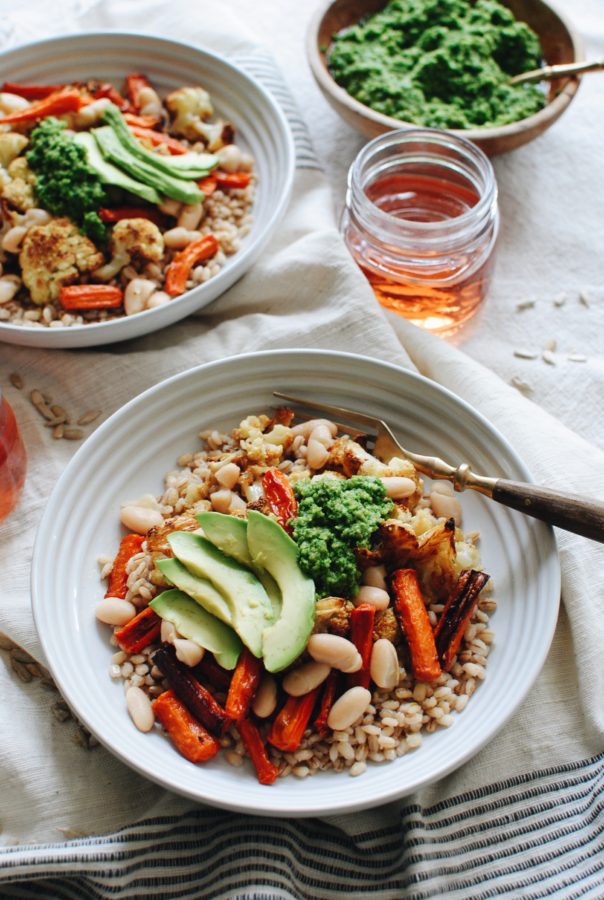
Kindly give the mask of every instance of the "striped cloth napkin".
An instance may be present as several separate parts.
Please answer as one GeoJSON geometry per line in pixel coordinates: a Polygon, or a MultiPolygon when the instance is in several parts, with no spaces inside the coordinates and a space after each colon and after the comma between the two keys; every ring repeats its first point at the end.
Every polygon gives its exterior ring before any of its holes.
{"type": "MultiPolygon", "coordinates": [[[[297,821],[238,815],[203,807],[159,789],[110,756],[80,728],[49,683],[29,608],[28,571],[32,542],[44,502],[74,449],[60,441],[54,446],[17,391],[9,394],[23,428],[31,465],[22,504],[2,525],[0,631],[2,702],[0,709],[0,771],[3,775],[0,811],[0,897],[87,898],[312,898],[543,897],[603,897],[604,714],[602,665],[604,593],[595,573],[604,569],[603,548],[567,534],[559,534],[564,600],[557,633],[545,667],[521,709],[492,742],[456,773],[400,802],[355,815],[297,821]]],[[[69,352],[0,347],[0,378],[15,370],[27,381],[80,404],[90,397],[107,415],[147,387],[191,365],[250,350],[298,346],[351,350],[417,369],[456,392],[494,422],[525,459],[539,482],[604,493],[604,455],[459,351],[397,319],[385,316],[345,251],[332,218],[329,191],[320,172],[303,123],[273,63],[223,8],[200,10],[184,0],[63,4],[51,26],[53,32],[114,28],[164,34],[208,46],[231,57],[270,89],[284,108],[296,138],[297,174],[293,202],[278,237],[253,270],[219,301],[186,322],[124,346],[69,352]]],[[[4,45],[38,37],[41,3],[35,0],[0,22],[4,45]]]]}

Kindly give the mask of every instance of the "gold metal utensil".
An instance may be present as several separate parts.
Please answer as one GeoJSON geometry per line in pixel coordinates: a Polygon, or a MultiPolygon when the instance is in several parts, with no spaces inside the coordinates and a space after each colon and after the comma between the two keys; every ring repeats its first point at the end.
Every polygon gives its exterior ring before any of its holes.
{"type": "Polygon", "coordinates": [[[273,395],[298,408],[297,415],[305,420],[313,417],[306,410],[325,413],[332,417],[340,430],[353,436],[367,435],[368,446],[377,457],[386,462],[394,456],[399,456],[410,460],[419,472],[433,479],[450,481],[458,492],[467,489],[474,490],[502,504],[552,525],[604,543],[604,503],[530,484],[497,477],[488,477],[474,473],[465,462],[454,467],[438,457],[421,455],[410,451],[401,446],[386,423],[381,419],[334,405],[307,400],[275,391],[273,395]],[[346,419],[352,424],[346,424],[335,420],[346,419]],[[362,426],[363,430],[353,427],[353,423],[362,426]]]}
{"type": "Polygon", "coordinates": [[[510,84],[530,83],[559,78],[573,76],[589,72],[599,71],[604,69],[604,60],[579,62],[551,65],[519,74],[510,78],[508,82],[510,84]]]}

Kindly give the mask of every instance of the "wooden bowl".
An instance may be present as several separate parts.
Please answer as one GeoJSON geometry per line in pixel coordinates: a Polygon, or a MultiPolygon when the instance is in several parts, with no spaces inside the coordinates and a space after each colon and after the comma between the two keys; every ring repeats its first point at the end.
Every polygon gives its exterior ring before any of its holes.
{"type": "MultiPolygon", "coordinates": [[[[384,7],[387,0],[328,0],[316,13],[309,26],[307,37],[307,55],[313,75],[326,98],[335,110],[354,128],[371,139],[389,130],[418,126],[413,123],[396,119],[375,111],[355,99],[335,82],[328,69],[326,60],[327,50],[334,34],[384,7]]],[[[578,90],[580,78],[561,78],[550,82],[547,106],[532,116],[503,126],[475,128],[451,131],[476,143],[486,153],[491,156],[509,151],[526,143],[545,131],[567,108],[578,90]]],[[[524,21],[538,34],[546,65],[579,61],[584,58],[581,41],[569,25],[543,0],[501,0],[512,11],[517,19],[524,21]]]]}

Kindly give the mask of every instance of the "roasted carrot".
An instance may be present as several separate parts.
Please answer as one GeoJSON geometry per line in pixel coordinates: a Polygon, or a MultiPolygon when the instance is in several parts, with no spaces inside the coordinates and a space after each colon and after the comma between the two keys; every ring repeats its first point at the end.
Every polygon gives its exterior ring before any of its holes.
{"type": "Polygon", "coordinates": [[[104,82],[94,88],[92,94],[95,99],[107,98],[120,109],[125,111],[128,107],[128,102],[110,82],[104,82]]]}
{"type": "Polygon", "coordinates": [[[267,738],[272,745],[285,752],[293,752],[299,747],[311,716],[320,690],[320,686],[300,697],[289,697],[285,704],[276,717],[267,738]]]}
{"type": "Polygon", "coordinates": [[[436,647],[443,670],[448,671],[456,655],[465,631],[479,599],[479,593],[486,584],[490,576],[480,571],[471,569],[462,571],[446,603],[435,630],[435,637],[436,647]]]}
{"type": "Polygon", "coordinates": [[[177,699],[172,691],[168,690],[160,695],[152,704],[155,715],[169,736],[176,748],[185,758],[194,763],[204,762],[215,756],[221,748],[218,740],[214,737],[194,718],[183,704],[177,699]]]}
{"type": "Polygon", "coordinates": [[[161,121],[161,117],[157,115],[139,115],[129,112],[124,112],[124,118],[128,125],[144,129],[154,129],[161,121]]]}
{"type": "Polygon", "coordinates": [[[200,179],[197,183],[198,187],[202,190],[205,196],[209,196],[214,193],[217,187],[217,183],[216,179],[213,175],[209,175],[204,178],[200,179]]]}
{"type": "Polygon", "coordinates": [[[224,669],[218,664],[213,655],[206,651],[201,661],[193,670],[193,674],[197,680],[202,683],[206,682],[212,687],[221,691],[228,691],[231,679],[232,673],[224,669]]]}
{"type": "Polygon", "coordinates": [[[413,673],[416,679],[424,681],[435,681],[442,673],[437,654],[434,636],[415,570],[411,569],[398,569],[392,574],[391,582],[394,595],[395,612],[398,616],[400,625],[408,643],[413,673]]]}
{"type": "Polygon", "coordinates": [[[141,649],[150,644],[159,637],[161,628],[161,619],[150,607],[146,607],[124,626],[113,633],[121,649],[128,653],[133,654],[139,653],[141,649]]]}
{"type": "Polygon", "coordinates": [[[350,639],[356,646],[362,659],[362,667],[356,672],[347,675],[347,687],[360,686],[368,689],[371,679],[369,670],[373,643],[373,631],[376,609],[368,603],[362,603],[352,611],[350,618],[350,639]]]}
{"type": "Polygon", "coordinates": [[[214,235],[208,234],[194,241],[174,256],[173,260],[166,269],[165,280],[165,291],[171,296],[178,296],[186,290],[186,283],[193,267],[202,261],[212,257],[218,252],[219,244],[214,235]]]}
{"type": "Polygon", "coordinates": [[[107,208],[101,208],[98,214],[102,221],[106,223],[115,223],[124,219],[137,218],[143,218],[153,222],[159,226],[165,225],[165,217],[159,209],[151,207],[125,207],[107,208]]]}
{"type": "Polygon", "coordinates": [[[231,719],[238,721],[247,715],[251,703],[260,683],[262,672],[262,663],[246,647],[241,654],[230,683],[225,706],[226,713],[231,719]]]}
{"type": "Polygon", "coordinates": [[[51,94],[33,103],[27,108],[18,112],[0,118],[0,124],[18,124],[32,122],[53,115],[61,115],[65,113],[78,111],[85,103],[84,99],[78,90],[72,89],[66,89],[51,94]]]}
{"type": "Polygon", "coordinates": [[[286,531],[291,534],[290,520],[296,517],[298,512],[298,503],[288,478],[280,469],[270,468],[263,474],[263,486],[265,499],[271,512],[286,531]]]}
{"type": "Polygon", "coordinates": [[[239,721],[237,726],[243,742],[255,768],[257,773],[260,784],[273,784],[279,773],[277,768],[271,761],[268,756],[267,750],[257,727],[250,719],[243,719],[239,721]]]}
{"type": "Polygon", "coordinates": [[[151,83],[145,74],[133,73],[126,76],[125,83],[126,93],[130,104],[133,110],[137,115],[140,111],[140,93],[142,89],[151,87],[151,83]]]}
{"type": "Polygon", "coordinates": [[[20,96],[26,99],[33,100],[43,99],[64,89],[64,85],[56,84],[52,85],[30,85],[8,82],[7,80],[2,87],[2,91],[20,96]]]}
{"type": "Polygon", "coordinates": [[[128,590],[127,582],[128,578],[127,563],[133,556],[141,551],[142,545],[145,539],[144,536],[136,534],[127,534],[121,540],[113,565],[109,578],[105,597],[114,597],[125,598],[128,590]]]}
{"type": "Polygon", "coordinates": [[[329,733],[329,729],[327,725],[327,719],[337,695],[340,681],[340,674],[337,669],[332,669],[322,686],[323,688],[319,712],[313,723],[313,727],[315,731],[324,737],[329,733]]]}
{"type": "Polygon", "coordinates": [[[211,733],[221,735],[227,730],[232,721],[225,711],[212,695],[193,675],[190,668],[179,662],[176,656],[174,648],[169,646],[162,646],[152,655],[153,662],[162,672],[166,678],[171,689],[196,719],[202,723],[211,733]]]}
{"type": "Polygon", "coordinates": [[[116,286],[97,284],[63,286],[59,293],[59,303],[65,310],[86,310],[119,308],[123,303],[123,294],[121,288],[116,286]]]}
{"type": "Polygon", "coordinates": [[[227,173],[217,169],[213,174],[216,180],[217,186],[220,190],[239,189],[243,189],[249,185],[251,178],[250,172],[241,172],[227,173]]]}
{"type": "Polygon", "coordinates": [[[189,149],[175,138],[162,132],[153,130],[149,125],[144,126],[135,124],[134,119],[141,119],[125,113],[125,117],[131,131],[137,138],[148,141],[154,146],[164,144],[172,155],[182,155],[189,152],[189,149]]]}

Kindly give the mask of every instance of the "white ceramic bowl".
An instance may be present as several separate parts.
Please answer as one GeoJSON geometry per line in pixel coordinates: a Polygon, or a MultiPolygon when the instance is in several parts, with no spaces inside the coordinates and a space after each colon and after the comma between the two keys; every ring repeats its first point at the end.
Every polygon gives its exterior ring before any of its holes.
{"type": "Polygon", "coordinates": [[[553,531],[544,525],[470,492],[461,496],[465,527],[481,530],[483,566],[494,578],[498,608],[491,621],[496,637],[487,668],[487,676],[453,726],[426,737],[422,748],[391,763],[369,766],[367,772],[353,781],[347,773],[324,772],[307,779],[285,778],[268,787],[259,785],[250,763],[238,770],[229,766],[221,755],[202,767],[186,762],[159,731],[145,736],[136,730],[127,716],[122,686],[109,678],[109,630],[94,620],[94,599],[104,593],[96,562],[97,555],[114,552],[120,538],[119,502],[146,492],[161,493],[164,474],[174,468],[178,455],[199,448],[198,431],[206,427],[233,428],[246,414],[265,411],[274,403],[273,389],[343,405],[386,418],[409,447],[459,461],[467,460],[479,471],[529,481],[527,468],[493,426],[455,396],[423,378],[395,366],[348,354],[302,350],[255,353],[201,366],[167,380],[134,399],[98,428],[73,458],[52,493],[38,531],[33,558],[32,592],[35,622],[54,677],[70,707],[103,744],[129,766],[167,788],[197,800],[233,810],[292,817],[349,812],[398,798],[442,777],[465,762],[493,737],[524,699],[546,658],[557,619],[560,579],[553,531]]]}
{"type": "Polygon", "coordinates": [[[101,345],[138,337],[160,329],[189,315],[217,298],[247,271],[269,241],[284,213],[291,194],[295,161],[293,139],[284,114],[266,90],[242,70],[209,51],[171,40],[135,34],[109,32],[75,35],[51,39],[12,49],[0,55],[0,67],[6,78],[16,82],[35,83],[56,83],[94,78],[111,81],[120,87],[127,72],[138,71],[146,73],[162,95],[182,85],[201,84],[210,92],[217,114],[233,123],[237,141],[254,156],[258,180],[252,226],[239,251],[229,259],[218,275],[162,307],[107,322],[55,329],[16,325],[0,322],[0,340],[33,347],[63,348],[101,345]]]}

